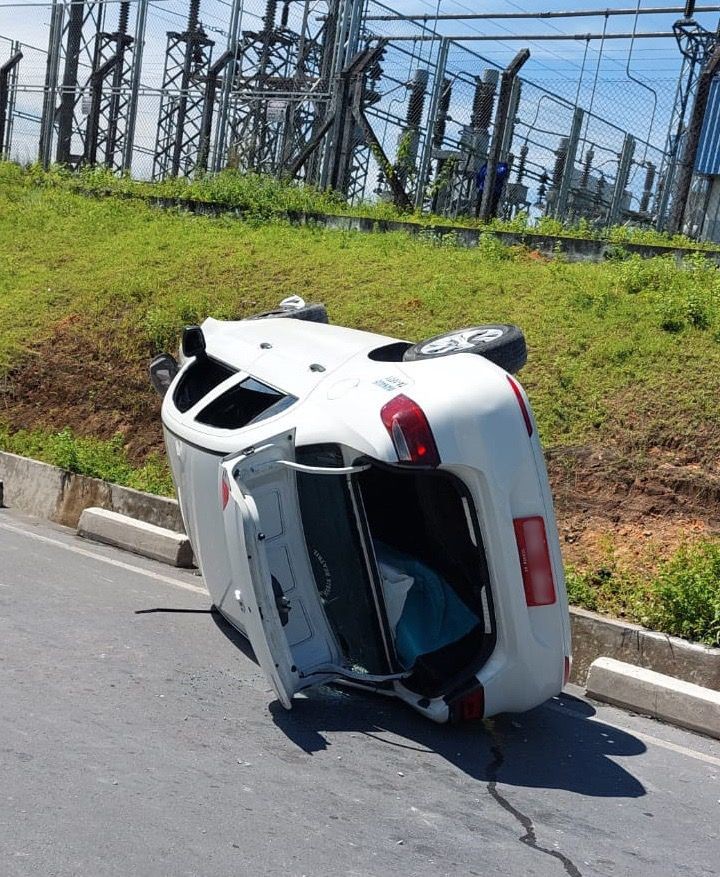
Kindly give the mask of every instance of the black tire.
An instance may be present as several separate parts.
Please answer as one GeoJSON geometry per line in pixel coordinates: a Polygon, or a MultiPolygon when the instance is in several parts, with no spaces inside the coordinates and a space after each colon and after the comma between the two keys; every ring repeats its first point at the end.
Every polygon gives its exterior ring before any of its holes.
{"type": "Polygon", "coordinates": [[[323,304],[310,304],[300,308],[281,308],[248,317],[247,319],[252,320],[271,318],[279,318],[292,319],[318,323],[329,324],[329,319],[327,311],[323,304]]]}
{"type": "Polygon", "coordinates": [[[519,371],[527,362],[527,348],[523,332],[516,326],[505,324],[491,324],[471,327],[431,337],[410,347],[403,356],[403,361],[415,361],[433,359],[459,353],[469,353],[482,356],[507,371],[514,373],[519,371]]]}

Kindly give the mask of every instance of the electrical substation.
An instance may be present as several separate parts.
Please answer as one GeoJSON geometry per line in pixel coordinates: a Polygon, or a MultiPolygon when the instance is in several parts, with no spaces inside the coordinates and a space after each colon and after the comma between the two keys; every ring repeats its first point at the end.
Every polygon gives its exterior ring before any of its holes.
{"type": "Polygon", "coordinates": [[[29,46],[7,34],[0,37],[0,153],[9,158],[77,168],[93,165],[155,181],[177,176],[196,177],[232,168],[301,181],[342,193],[349,201],[380,200],[453,218],[510,219],[520,212],[596,227],[626,223],[720,241],[720,31],[706,22],[718,20],[720,5],[649,6],[632,0],[623,8],[545,12],[401,12],[375,0],[140,0],[52,0],[47,46],[29,46]],[[600,106],[603,58],[620,39],[630,52],[650,39],[676,54],[679,71],[671,93],[663,94],[633,73],[628,53],[624,87],[617,87],[616,113],[600,106]],[[585,49],[576,90],[562,92],[523,74],[538,45],[562,45],[565,40],[585,49]],[[502,64],[481,54],[497,40],[483,26],[490,21],[512,25],[501,41],[506,54],[502,64]],[[605,22],[599,31],[582,33],[582,21],[594,18],[605,22]],[[642,27],[649,14],[666,26],[653,30],[642,27]],[[547,26],[544,32],[522,30],[539,19],[547,26]]]}

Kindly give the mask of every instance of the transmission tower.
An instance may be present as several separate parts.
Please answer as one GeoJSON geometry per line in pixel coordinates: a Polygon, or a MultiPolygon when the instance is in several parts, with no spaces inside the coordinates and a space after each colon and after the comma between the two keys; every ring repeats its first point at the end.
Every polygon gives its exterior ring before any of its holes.
{"type": "Polygon", "coordinates": [[[278,11],[278,0],[267,0],[261,31],[242,31],[240,54],[240,67],[236,74],[231,100],[228,151],[228,161],[233,166],[275,174],[309,139],[317,112],[313,95],[321,78],[323,28],[312,32],[315,16],[310,14],[317,4],[307,0],[302,0],[297,30],[290,25],[291,2],[286,0],[278,11]]]}
{"type": "Polygon", "coordinates": [[[132,48],[134,40],[128,33],[130,2],[120,2],[117,30],[111,33],[99,32],[96,41],[92,73],[90,79],[90,106],[88,116],[85,149],[85,160],[92,165],[99,163],[112,170],[121,171],[125,165],[126,139],[130,105],[132,97],[132,48]]]}
{"type": "Polygon", "coordinates": [[[182,174],[189,175],[195,170],[201,147],[205,101],[214,41],[208,38],[199,20],[200,0],[191,0],[186,30],[181,33],[168,32],[158,125],[152,176],[156,179],[182,174]]]}
{"type": "Polygon", "coordinates": [[[115,31],[105,31],[107,5],[101,0],[53,0],[44,93],[39,150],[39,159],[46,167],[53,160],[72,167],[85,163],[100,163],[114,170],[128,169],[131,163],[134,122],[137,106],[140,64],[148,0],[118,3],[118,21],[115,31]],[[132,27],[130,21],[131,7],[135,12],[132,27]]]}

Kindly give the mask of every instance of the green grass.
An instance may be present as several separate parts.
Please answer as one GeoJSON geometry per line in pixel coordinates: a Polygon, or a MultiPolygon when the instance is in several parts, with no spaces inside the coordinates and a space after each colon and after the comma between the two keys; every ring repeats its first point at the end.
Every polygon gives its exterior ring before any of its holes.
{"type": "Polygon", "coordinates": [[[567,589],[571,603],[588,609],[622,617],[655,630],[720,647],[720,540],[705,539],[682,547],[649,576],[645,576],[614,561],[593,570],[580,571],[571,569],[567,571],[567,589]]]}
{"type": "MultiPolygon", "coordinates": [[[[610,448],[639,472],[651,467],[658,451],[683,451],[694,464],[711,472],[720,457],[720,412],[716,391],[720,362],[720,274],[698,254],[678,266],[671,257],[642,260],[636,257],[591,264],[541,259],[521,248],[507,249],[488,234],[474,250],[400,233],[364,234],[294,226],[274,216],[279,197],[290,210],[309,198],[327,204],[332,196],[237,176],[233,183],[255,194],[249,221],[191,215],[179,210],[159,211],[138,200],[84,197],[65,178],[0,163],[0,387],[19,363],[29,361],[70,326],[82,341],[77,356],[88,354],[87,383],[75,391],[79,396],[99,395],[98,410],[125,417],[130,431],[150,405],[150,388],[125,411],[112,411],[92,380],[96,370],[116,369],[118,382],[130,371],[137,376],[155,351],[176,348],[183,325],[209,316],[238,318],[274,306],[281,298],[296,293],[327,304],[333,322],[414,340],[462,326],[495,321],[516,323],[526,331],[530,355],[522,377],[534,407],[544,445],[610,448]]],[[[685,554],[658,573],[651,595],[635,606],[639,587],[631,571],[584,569],[569,575],[574,601],[708,641],[717,637],[717,592],[711,547],[707,556],[685,554]]],[[[167,468],[158,456],[134,463],[126,452],[127,435],[104,441],[78,423],[74,433],[39,421],[22,430],[8,421],[0,431],[0,446],[81,472],[157,492],[170,492],[167,468]]],[[[76,403],[69,392],[66,403],[68,414],[76,403]]]]}
{"type": "Polygon", "coordinates": [[[241,211],[248,217],[266,219],[300,213],[360,216],[378,220],[399,220],[427,226],[478,227],[496,231],[607,241],[617,245],[620,254],[624,244],[641,244],[702,250],[717,250],[718,246],[710,242],[699,242],[681,234],[671,235],[645,227],[620,226],[595,228],[584,219],[569,225],[551,217],[543,217],[531,222],[526,213],[521,212],[511,220],[494,219],[487,224],[468,216],[454,221],[445,216],[417,211],[401,211],[389,202],[365,202],[349,206],[340,193],[319,190],[299,183],[278,180],[272,177],[229,170],[196,179],[170,178],[158,182],[138,181],[127,176],[119,177],[102,168],[87,168],[74,173],[60,167],[53,167],[48,173],[38,166],[31,166],[26,172],[39,186],[60,186],[72,190],[103,195],[112,194],[144,198],[155,197],[212,203],[241,211]]]}
{"type": "Polygon", "coordinates": [[[135,466],[128,460],[124,447],[124,439],[121,434],[110,440],[101,440],[91,437],[78,437],[67,428],[57,432],[42,429],[13,431],[0,425],[0,450],[39,460],[75,473],[102,479],[151,493],[163,495],[174,495],[174,489],[167,462],[156,454],[150,454],[143,466],[135,466]]]}

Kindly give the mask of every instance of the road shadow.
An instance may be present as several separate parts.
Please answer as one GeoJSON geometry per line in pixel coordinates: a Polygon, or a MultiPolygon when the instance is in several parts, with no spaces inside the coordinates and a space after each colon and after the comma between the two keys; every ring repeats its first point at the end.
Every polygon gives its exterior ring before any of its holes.
{"type": "Polygon", "coordinates": [[[348,732],[365,735],[384,745],[406,749],[429,750],[441,756],[471,778],[480,782],[549,789],[561,789],[592,797],[638,798],[645,794],[645,788],[632,774],[613,760],[617,756],[641,755],[646,749],[645,744],[627,732],[593,719],[596,711],[586,702],[568,695],[563,695],[532,711],[521,715],[502,715],[488,721],[455,726],[436,725],[397,701],[358,692],[337,691],[326,687],[307,691],[305,698],[295,698],[292,711],[285,711],[277,701],[269,706],[273,721],[293,743],[309,754],[329,748],[327,734],[348,732]],[[383,737],[389,732],[395,739],[383,737]]]}
{"type": "MultiPolygon", "coordinates": [[[[505,714],[486,721],[455,726],[435,724],[397,700],[341,687],[321,686],[307,690],[293,701],[293,709],[287,712],[276,700],[269,708],[274,723],[292,743],[310,755],[328,749],[331,744],[326,734],[348,733],[361,734],[384,746],[436,753],[474,780],[485,783],[565,790],[592,797],[639,798],[646,794],[644,786],[613,758],[640,755],[646,751],[645,743],[627,732],[594,719],[596,710],[584,700],[565,694],[532,711],[518,715],[505,714]]],[[[250,659],[257,663],[249,642],[215,611],[211,617],[222,633],[250,659]]]]}

